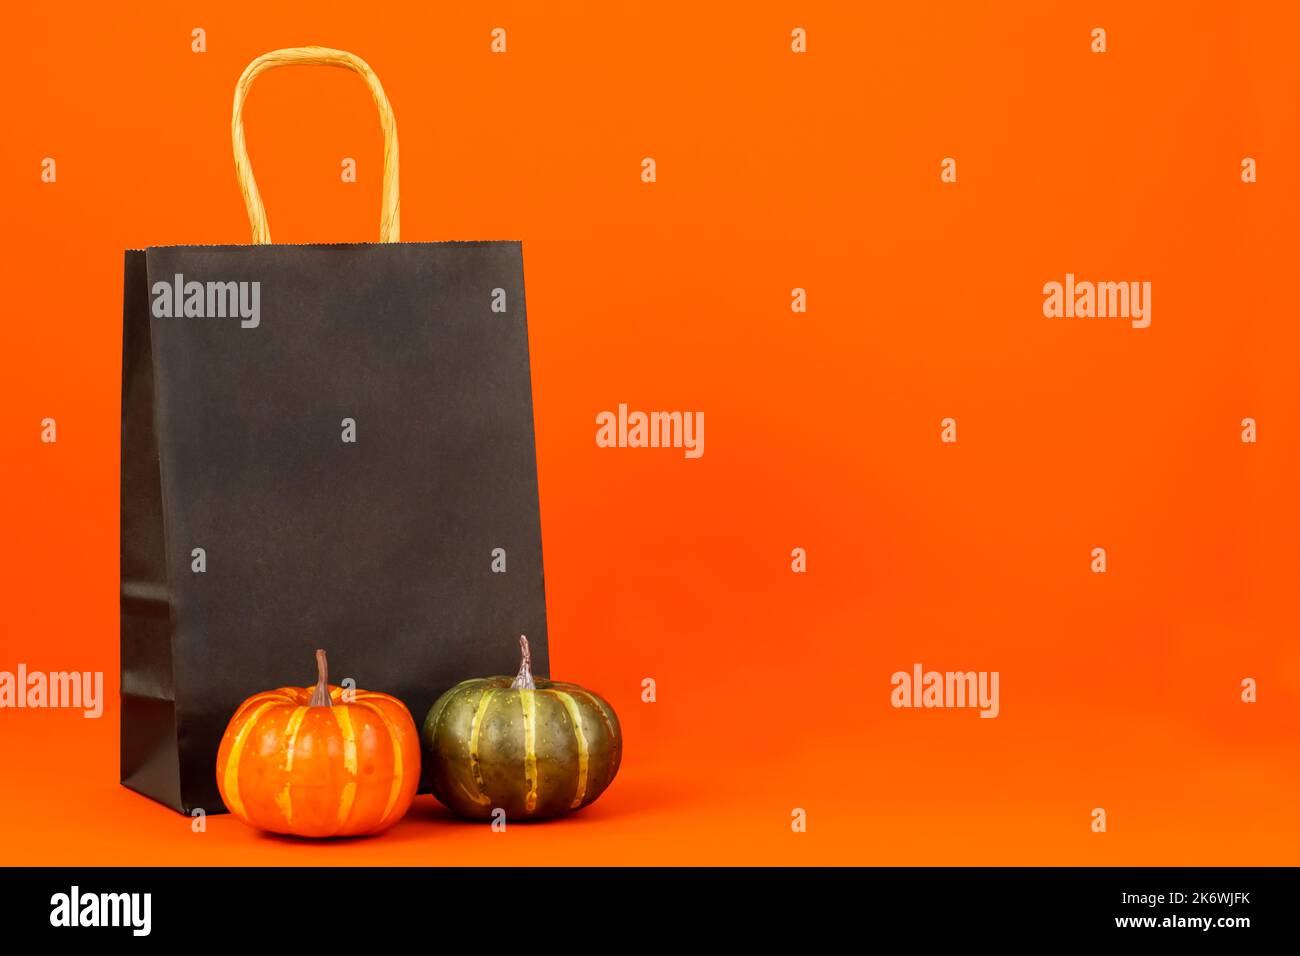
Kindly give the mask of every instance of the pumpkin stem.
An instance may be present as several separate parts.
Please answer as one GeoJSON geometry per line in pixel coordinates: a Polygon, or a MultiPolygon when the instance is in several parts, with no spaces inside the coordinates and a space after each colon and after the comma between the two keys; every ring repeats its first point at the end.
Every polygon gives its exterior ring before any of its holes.
{"type": "Polygon", "coordinates": [[[535,690],[536,686],[531,671],[531,658],[529,644],[526,636],[521,635],[520,642],[522,660],[518,674],[511,684],[511,689],[518,689],[535,690]]]}
{"type": "Polygon", "coordinates": [[[332,703],[329,692],[327,659],[325,650],[317,649],[315,654],[318,670],[318,681],[309,703],[309,707],[331,707],[332,703]]]}

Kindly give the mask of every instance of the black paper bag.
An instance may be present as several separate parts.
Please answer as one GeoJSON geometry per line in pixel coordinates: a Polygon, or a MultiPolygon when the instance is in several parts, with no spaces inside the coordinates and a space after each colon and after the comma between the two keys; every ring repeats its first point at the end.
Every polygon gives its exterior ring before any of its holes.
{"type": "MultiPolygon", "coordinates": [[[[515,672],[519,633],[529,635],[538,672],[548,673],[542,557],[521,246],[516,242],[385,243],[348,245],[175,246],[126,253],[123,358],[121,538],[121,779],[125,785],[183,812],[222,810],[214,775],[219,740],[237,704],[257,690],[313,683],[313,649],[328,650],[332,681],[390,693],[405,701],[418,725],[439,694],[465,678],[515,672]]],[[[380,107],[386,138],[384,238],[396,239],[396,132],[377,78],[351,54],[311,48],[269,54],[250,65],[238,90],[264,69],[297,62],[347,66],[365,75],[380,107]]],[[[250,170],[241,179],[258,243],[270,240],[250,170]]],[[[243,146],[237,93],[235,146],[238,168],[243,146]]]]}

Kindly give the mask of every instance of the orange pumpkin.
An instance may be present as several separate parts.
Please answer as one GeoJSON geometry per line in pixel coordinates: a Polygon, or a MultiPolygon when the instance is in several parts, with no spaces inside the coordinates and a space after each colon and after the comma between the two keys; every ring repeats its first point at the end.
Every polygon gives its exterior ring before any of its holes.
{"type": "Polygon", "coordinates": [[[346,836],[376,833],[392,825],[405,814],[415,796],[420,774],[420,748],[417,730],[407,708],[395,697],[355,689],[345,701],[342,688],[328,685],[326,652],[317,650],[318,682],[314,688],[287,687],[252,695],[236,710],[221,741],[217,761],[217,780],[222,800],[233,815],[264,830],[310,837],[346,836]]]}

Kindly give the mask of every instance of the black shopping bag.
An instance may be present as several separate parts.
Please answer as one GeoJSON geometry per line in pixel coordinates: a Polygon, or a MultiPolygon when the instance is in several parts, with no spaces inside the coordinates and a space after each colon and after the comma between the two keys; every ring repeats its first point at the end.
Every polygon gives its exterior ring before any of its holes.
{"type": "Polygon", "coordinates": [[[252,62],[237,86],[233,127],[237,169],[253,226],[254,245],[152,247],[126,253],[123,358],[121,536],[121,779],[125,785],[183,812],[222,810],[214,775],[219,740],[235,707],[254,691],[314,681],[313,649],[328,649],[332,681],[390,693],[405,701],[418,724],[439,694],[462,679],[515,672],[519,633],[529,635],[538,671],[548,673],[542,556],[521,246],[516,242],[399,243],[397,131],[383,89],[363,60],[339,51],[304,47],[269,54],[252,62]],[[385,133],[384,208],[380,244],[270,246],[266,219],[245,152],[240,111],[249,84],[264,69],[298,63],[346,66],[367,78],[385,133]]]}

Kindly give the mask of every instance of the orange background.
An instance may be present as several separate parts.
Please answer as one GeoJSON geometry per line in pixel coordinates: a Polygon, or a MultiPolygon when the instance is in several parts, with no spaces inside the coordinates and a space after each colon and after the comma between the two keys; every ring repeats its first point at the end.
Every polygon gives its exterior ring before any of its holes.
{"type": "MultiPolygon", "coordinates": [[[[109,708],[98,722],[67,711],[0,711],[0,862],[15,864],[479,863],[1296,864],[1300,713],[1298,321],[1294,294],[1300,167],[1295,7],[1266,3],[1210,12],[1179,4],[662,3],[262,4],[19,5],[7,14],[10,86],[4,115],[0,413],[4,550],[0,669],[104,669],[109,708]],[[604,692],[624,720],[627,753],[620,777],[596,805],[566,820],[506,830],[455,823],[426,796],[399,827],[376,839],[315,844],[259,835],[228,816],[210,818],[207,832],[117,785],[118,449],[122,249],[150,245],[248,241],[230,153],[229,110],[235,78],[257,53],[315,42],[364,56],[385,83],[401,132],[403,239],[523,239],[532,353],[553,674],[604,692]],[[1000,670],[1002,715],[891,709],[889,675],[920,660],[927,668],[1000,670]],[[1153,325],[1043,318],[1041,285],[1070,271],[1086,280],[1151,280],[1153,325]],[[596,448],[594,415],[617,406],[706,412],[706,455],[596,448]],[[958,419],[959,444],[940,444],[939,422],[958,419]],[[1109,573],[1090,573],[1091,548],[1108,549],[1109,573]],[[39,442],[42,417],[58,419],[58,444],[39,442]],[[942,157],[958,159],[958,183],[939,182],[942,157]],[[791,548],[808,549],[808,574],[790,572],[791,548]],[[1094,26],[1108,29],[1109,53],[1089,52],[1094,26]],[[1242,157],[1259,161],[1259,183],[1240,182],[1242,157]],[[793,287],[808,289],[808,315],[791,314],[793,287]],[[495,26],[508,29],[508,54],[488,51],[495,26]],[[809,53],[790,53],[793,27],[807,28],[809,53]],[[1259,444],[1239,441],[1245,416],[1259,421],[1259,444]],[[1239,701],[1245,676],[1259,681],[1258,704],[1239,701]],[[1092,807],[1108,810],[1108,833],[1090,832],[1092,807]],[[42,157],[58,160],[57,184],[40,182],[42,157]],[[791,833],[792,808],[807,809],[808,833],[791,833]],[[640,182],[644,156],[657,159],[658,183],[640,182]],[[209,52],[190,52],[190,29],[202,26],[209,52]],[[640,702],[642,678],[657,679],[657,703],[640,702]]],[[[245,110],[251,156],[278,242],[357,240],[377,235],[380,136],[364,83],[345,71],[300,68],[260,78],[245,110]],[[340,183],[341,157],[358,159],[360,183],[340,183]]]]}

